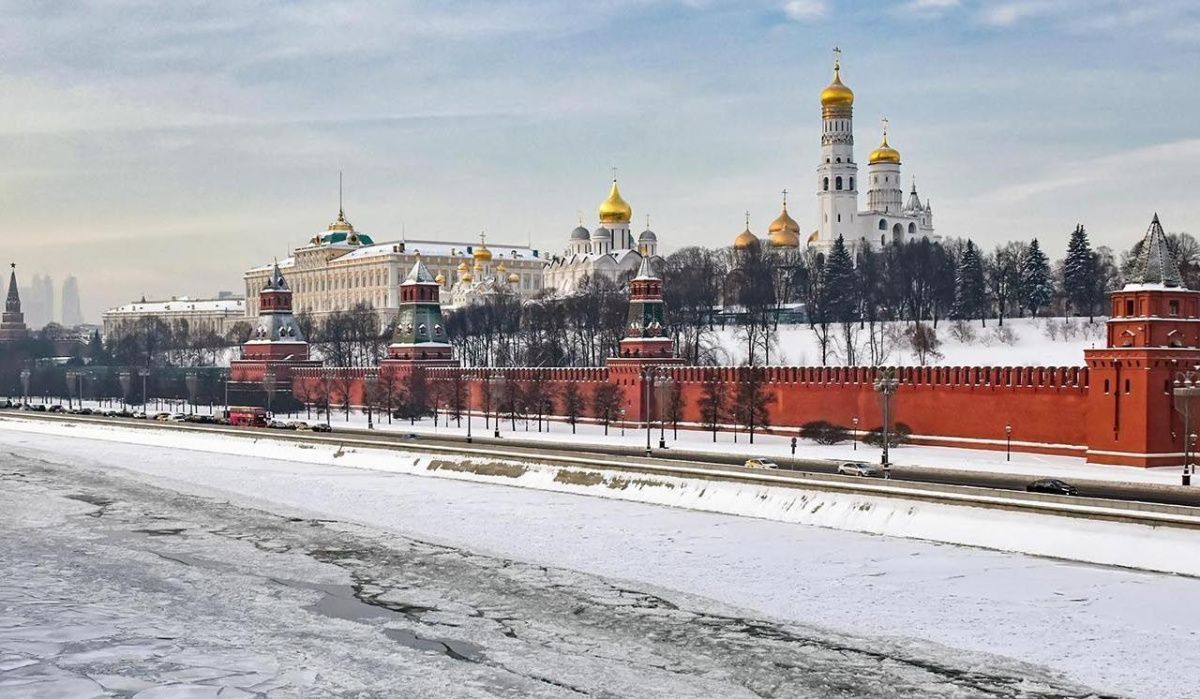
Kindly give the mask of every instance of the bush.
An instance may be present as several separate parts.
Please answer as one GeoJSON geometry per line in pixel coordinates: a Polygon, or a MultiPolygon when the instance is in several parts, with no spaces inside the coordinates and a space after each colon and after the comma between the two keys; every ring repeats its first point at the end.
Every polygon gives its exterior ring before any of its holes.
{"type": "Polygon", "coordinates": [[[824,445],[832,445],[846,440],[850,434],[847,428],[824,421],[814,421],[802,424],[799,435],[803,438],[824,445]]]}
{"type": "Polygon", "coordinates": [[[960,319],[955,321],[950,328],[950,334],[954,339],[963,344],[969,344],[975,341],[976,335],[973,325],[968,321],[960,319]]]}
{"type": "MultiPolygon", "coordinates": [[[[899,422],[894,424],[889,432],[889,443],[890,447],[894,447],[909,443],[911,439],[912,430],[907,424],[899,422]]],[[[882,426],[873,429],[866,433],[862,438],[862,442],[870,446],[879,447],[883,447],[883,432],[882,426]]]]}

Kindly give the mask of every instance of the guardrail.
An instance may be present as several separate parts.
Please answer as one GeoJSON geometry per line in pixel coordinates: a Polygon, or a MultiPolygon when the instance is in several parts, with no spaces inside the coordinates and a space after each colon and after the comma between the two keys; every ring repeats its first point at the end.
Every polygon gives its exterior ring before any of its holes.
{"type": "Polygon", "coordinates": [[[563,452],[542,445],[517,447],[495,443],[483,444],[436,444],[426,440],[357,432],[317,433],[218,426],[73,415],[29,413],[0,413],[0,422],[30,421],[92,424],[138,430],[178,430],[251,439],[266,439],[413,452],[538,463],[552,466],[610,470],[673,477],[696,478],[801,489],[840,492],[997,509],[1019,510],[1062,516],[1200,529],[1200,508],[1156,503],[1059,496],[949,484],[870,479],[800,471],[760,471],[726,463],[670,462],[661,459],[623,455],[581,456],[576,452],[563,452]]]}

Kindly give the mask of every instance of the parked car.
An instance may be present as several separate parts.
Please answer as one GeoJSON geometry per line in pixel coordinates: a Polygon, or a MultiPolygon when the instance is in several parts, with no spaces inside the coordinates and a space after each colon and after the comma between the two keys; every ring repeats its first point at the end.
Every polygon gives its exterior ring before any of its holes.
{"type": "Polygon", "coordinates": [[[760,457],[753,457],[745,461],[744,465],[746,468],[765,469],[779,469],[778,465],[774,462],[768,459],[760,457]]]}
{"type": "Polygon", "coordinates": [[[312,427],[308,423],[300,421],[290,423],[292,429],[299,431],[312,431],[312,427]]]}
{"type": "Polygon", "coordinates": [[[57,404],[49,406],[48,412],[53,413],[64,413],[65,409],[63,405],[57,404]]]}
{"type": "Polygon", "coordinates": [[[1078,495],[1078,490],[1075,486],[1058,479],[1040,479],[1027,484],[1026,488],[1027,492],[1051,494],[1070,496],[1078,495]]]}
{"type": "Polygon", "coordinates": [[[837,469],[837,473],[843,475],[862,477],[876,477],[882,474],[878,466],[862,462],[845,462],[838,465],[837,469]]]}
{"type": "Polygon", "coordinates": [[[331,426],[319,423],[313,425],[311,429],[313,432],[317,432],[324,433],[332,432],[331,426]]]}
{"type": "Polygon", "coordinates": [[[156,421],[161,422],[165,422],[170,420],[171,416],[169,413],[161,412],[154,415],[153,418],[156,421]]]}

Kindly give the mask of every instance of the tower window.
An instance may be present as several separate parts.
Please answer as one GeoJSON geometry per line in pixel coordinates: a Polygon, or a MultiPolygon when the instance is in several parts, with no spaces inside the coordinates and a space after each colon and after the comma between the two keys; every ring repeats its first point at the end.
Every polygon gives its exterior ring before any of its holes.
{"type": "Polygon", "coordinates": [[[823,181],[823,191],[828,191],[829,189],[829,179],[827,176],[823,181]]]}
{"type": "Polygon", "coordinates": [[[1104,384],[1104,393],[1109,395],[1110,391],[1110,381],[1109,379],[1105,379],[1104,384]]]}
{"type": "Polygon", "coordinates": [[[855,182],[854,177],[850,177],[849,180],[849,188],[850,190],[854,190],[855,186],[855,182]]]}
{"type": "Polygon", "coordinates": [[[1173,317],[1179,316],[1180,306],[1178,300],[1169,300],[1169,315],[1173,317]]]}
{"type": "Polygon", "coordinates": [[[835,180],[835,188],[839,191],[843,190],[843,179],[840,175],[835,180]]]}
{"type": "Polygon", "coordinates": [[[885,219],[880,219],[878,226],[879,230],[883,230],[883,231],[887,230],[887,223],[885,219]]]}
{"type": "Polygon", "coordinates": [[[836,160],[837,163],[841,163],[842,161],[841,157],[837,157],[836,160]]]}
{"type": "Polygon", "coordinates": [[[841,214],[838,214],[837,217],[837,222],[839,222],[840,223],[842,219],[841,218],[841,214]]]}
{"type": "Polygon", "coordinates": [[[1126,305],[1125,316],[1135,316],[1135,302],[1131,299],[1126,301],[1126,305]]]}
{"type": "Polygon", "coordinates": [[[1126,379],[1125,382],[1125,393],[1130,395],[1131,391],[1131,383],[1130,379],[1126,379]]]}

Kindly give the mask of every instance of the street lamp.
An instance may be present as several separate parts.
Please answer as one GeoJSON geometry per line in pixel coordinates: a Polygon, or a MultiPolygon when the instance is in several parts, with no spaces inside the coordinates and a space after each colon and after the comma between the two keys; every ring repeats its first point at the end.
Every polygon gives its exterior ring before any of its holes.
{"type": "Polygon", "coordinates": [[[30,382],[32,372],[28,369],[22,369],[20,375],[23,391],[23,403],[28,405],[28,401],[30,382]]]}
{"type": "Polygon", "coordinates": [[[188,392],[189,408],[189,413],[195,414],[196,397],[198,392],[199,377],[197,371],[190,370],[185,373],[185,386],[188,392]]]}
{"type": "Polygon", "coordinates": [[[1195,470],[1192,460],[1195,452],[1192,432],[1191,409],[1192,399],[1200,395],[1200,369],[1178,371],[1173,384],[1173,404],[1175,409],[1183,418],[1184,461],[1181,481],[1182,485],[1187,486],[1191,485],[1191,478],[1195,470]]]}
{"type": "Polygon", "coordinates": [[[491,387],[491,395],[493,404],[494,432],[494,438],[500,439],[500,406],[503,401],[503,397],[505,385],[505,377],[499,371],[492,374],[489,380],[491,387]]]}
{"type": "Polygon", "coordinates": [[[660,378],[656,385],[658,408],[658,414],[660,425],[660,430],[659,449],[666,449],[665,438],[665,407],[670,399],[672,390],[674,385],[674,379],[669,375],[664,374],[660,378]]]}
{"type": "Polygon", "coordinates": [[[123,408],[127,407],[127,400],[131,387],[132,374],[127,369],[119,372],[118,377],[122,392],[122,406],[123,408]]]}
{"type": "Polygon", "coordinates": [[[852,450],[857,451],[857,436],[859,419],[856,415],[852,419],[852,423],[853,427],[852,432],[852,450]]]}
{"type": "Polygon", "coordinates": [[[471,383],[474,377],[468,373],[465,377],[467,392],[466,398],[467,416],[467,431],[466,440],[468,444],[472,443],[472,398],[471,383]]]}
{"type": "Polygon", "coordinates": [[[368,429],[374,429],[373,420],[372,402],[376,394],[379,378],[377,369],[369,369],[365,372],[364,381],[364,402],[367,408],[368,425],[368,429]]]}
{"type": "MultiPolygon", "coordinates": [[[[150,374],[149,368],[139,368],[138,373],[142,381],[142,404],[143,406],[142,411],[144,414],[147,410],[147,379],[150,374]]],[[[228,403],[228,396],[226,391],[226,403],[228,403]]],[[[226,381],[226,387],[228,385],[226,381]]]]}
{"type": "Polygon", "coordinates": [[[1011,424],[1006,424],[1005,428],[1006,438],[1006,461],[1011,461],[1011,439],[1013,428],[1011,424]]]}
{"type": "Polygon", "coordinates": [[[651,389],[656,379],[657,372],[654,367],[647,367],[644,372],[643,381],[645,388],[644,412],[643,415],[646,427],[646,445],[645,454],[647,457],[651,456],[651,429],[652,425],[651,418],[651,389]]]}
{"type": "Polygon", "coordinates": [[[273,368],[267,368],[264,373],[263,378],[263,386],[266,393],[267,412],[273,419],[273,395],[275,391],[276,374],[273,368]]]}
{"type": "Polygon", "coordinates": [[[626,408],[621,407],[618,413],[621,427],[621,436],[624,437],[625,435],[625,422],[626,408]]]}
{"type": "Polygon", "coordinates": [[[72,409],[72,402],[75,392],[75,386],[74,381],[75,371],[65,371],[65,378],[67,391],[68,405],[68,409],[72,409]]]}
{"type": "Polygon", "coordinates": [[[891,402],[899,384],[894,368],[888,367],[880,370],[878,375],[874,382],[874,390],[880,394],[883,417],[882,434],[883,440],[882,463],[885,478],[890,477],[890,465],[889,456],[890,436],[891,402]]]}

